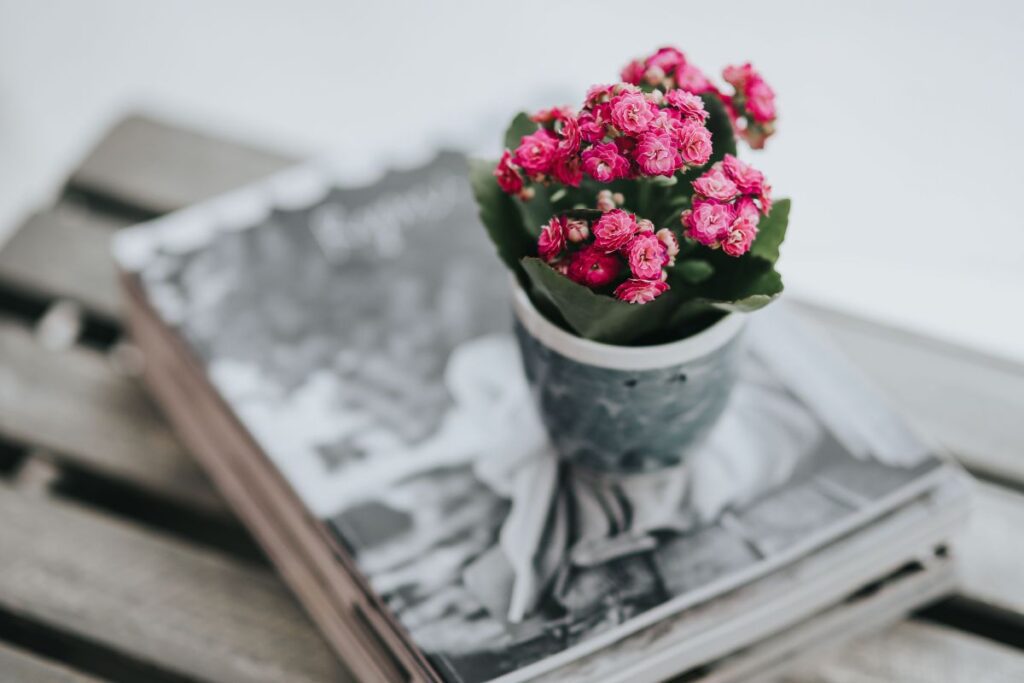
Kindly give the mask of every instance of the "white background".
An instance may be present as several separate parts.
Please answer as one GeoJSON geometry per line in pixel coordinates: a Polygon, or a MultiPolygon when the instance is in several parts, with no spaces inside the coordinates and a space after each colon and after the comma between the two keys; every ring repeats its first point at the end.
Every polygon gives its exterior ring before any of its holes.
{"type": "Polygon", "coordinates": [[[0,236],[30,209],[49,199],[69,170],[108,126],[126,111],[142,108],[222,133],[302,154],[340,154],[355,168],[369,169],[423,155],[440,139],[496,146],[504,120],[525,104],[578,102],[588,84],[612,80],[623,63],[662,44],[677,44],[705,71],[717,74],[726,63],[752,59],[779,93],[780,131],[763,153],[746,155],[765,170],[778,195],[794,197],[794,212],[781,266],[790,292],[1024,361],[1024,175],[1021,171],[1024,122],[1024,3],[1012,2],[650,2],[369,2],[202,0],[0,0],[0,236]]]}

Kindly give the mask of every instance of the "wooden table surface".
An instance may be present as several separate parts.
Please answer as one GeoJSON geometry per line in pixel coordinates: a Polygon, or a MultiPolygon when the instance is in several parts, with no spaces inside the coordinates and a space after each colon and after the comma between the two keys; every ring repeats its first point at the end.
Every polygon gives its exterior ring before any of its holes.
{"type": "MultiPolygon", "coordinates": [[[[138,355],[121,335],[119,295],[107,243],[113,230],[225,191],[289,164],[293,160],[246,145],[213,138],[138,115],[118,123],[70,176],[57,203],[28,217],[0,251],[0,681],[313,682],[351,680],[244,529],[174,437],[134,377],[138,355]]],[[[813,658],[787,680],[794,683],[900,681],[1024,681],[1024,537],[1024,367],[827,310],[805,307],[911,419],[949,448],[979,479],[973,520],[956,547],[963,573],[960,593],[873,636],[813,658]]]]}

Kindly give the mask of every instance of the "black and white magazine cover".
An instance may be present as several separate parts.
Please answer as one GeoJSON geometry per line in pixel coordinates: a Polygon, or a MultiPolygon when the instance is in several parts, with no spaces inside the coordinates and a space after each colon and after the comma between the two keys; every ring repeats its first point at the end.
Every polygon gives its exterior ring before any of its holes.
{"type": "Polygon", "coordinates": [[[521,680],[542,674],[795,563],[933,489],[945,467],[835,354],[782,305],[751,316],[739,384],[720,423],[682,469],[612,480],[570,468],[553,454],[533,407],[512,336],[507,277],[477,221],[461,155],[444,153],[423,168],[391,173],[372,185],[347,190],[334,186],[327,174],[311,164],[121,233],[114,248],[122,267],[137,273],[157,313],[187,341],[213,384],[313,514],[330,525],[372,586],[442,674],[452,681],[521,680]]]}

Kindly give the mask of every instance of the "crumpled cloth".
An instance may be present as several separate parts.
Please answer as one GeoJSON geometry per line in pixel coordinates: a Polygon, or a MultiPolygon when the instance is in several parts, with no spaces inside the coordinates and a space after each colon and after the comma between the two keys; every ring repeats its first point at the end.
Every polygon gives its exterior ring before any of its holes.
{"type": "Polygon", "coordinates": [[[724,415],[704,444],[681,466],[664,471],[634,475],[611,475],[584,470],[560,461],[547,438],[519,363],[515,342],[508,336],[487,336],[462,345],[450,358],[445,380],[459,410],[463,442],[483,445],[473,467],[480,480],[512,504],[496,545],[464,568],[463,583],[494,616],[518,624],[531,614],[547,590],[556,590],[572,568],[594,567],[616,558],[653,549],[658,543],[655,532],[683,531],[716,519],[728,507],[741,506],[787,481],[816,449],[828,428],[855,456],[905,464],[924,456],[927,450],[877,405],[877,396],[861,388],[855,371],[785,312],[756,322],[748,336],[754,352],[743,357],[739,380],[724,415]],[[785,387],[774,376],[799,376],[797,397],[789,381],[785,387]]]}

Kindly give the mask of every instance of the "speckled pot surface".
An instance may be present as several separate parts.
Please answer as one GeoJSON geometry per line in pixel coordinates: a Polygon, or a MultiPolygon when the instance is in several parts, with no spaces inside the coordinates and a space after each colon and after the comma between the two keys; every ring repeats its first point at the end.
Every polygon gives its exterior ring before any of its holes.
{"type": "Polygon", "coordinates": [[[561,457],[588,468],[617,473],[648,472],[679,465],[708,434],[721,415],[735,383],[742,336],[743,318],[733,313],[695,336],[668,344],[644,347],[623,347],[588,341],[558,328],[539,314],[519,287],[514,288],[515,332],[522,354],[525,372],[549,435],[561,457]]]}

